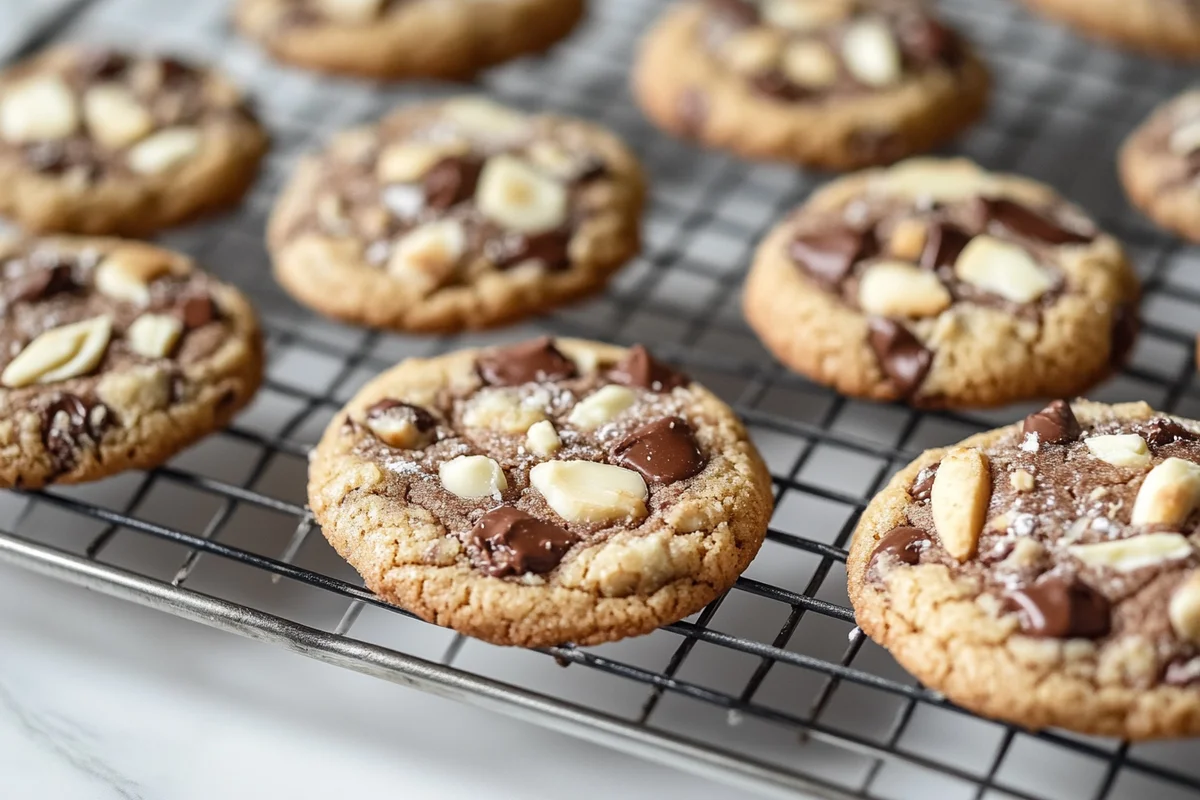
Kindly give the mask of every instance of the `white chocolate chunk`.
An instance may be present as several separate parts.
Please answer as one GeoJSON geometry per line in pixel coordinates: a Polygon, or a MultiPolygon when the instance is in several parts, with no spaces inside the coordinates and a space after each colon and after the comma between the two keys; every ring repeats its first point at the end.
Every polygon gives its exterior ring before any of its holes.
{"type": "Polygon", "coordinates": [[[1175,634],[1185,641],[1196,643],[1200,643],[1200,570],[1193,570],[1181,582],[1171,597],[1168,608],[1168,617],[1175,634]]]}
{"type": "Polygon", "coordinates": [[[130,349],[139,355],[149,358],[162,358],[168,356],[174,349],[183,331],[182,321],[173,315],[147,313],[140,316],[131,324],[126,333],[130,349]]]}
{"type": "Polygon", "coordinates": [[[984,291],[996,294],[1014,303],[1029,303],[1039,298],[1053,287],[1054,281],[1033,259],[1023,247],[987,235],[973,237],[956,260],[955,271],[960,279],[984,291]]]}
{"type": "Polygon", "coordinates": [[[761,13],[763,21],[772,26],[800,32],[812,31],[838,21],[849,14],[849,4],[844,0],[765,0],[761,5],[761,13]]]}
{"type": "Polygon", "coordinates": [[[913,318],[934,316],[950,306],[953,298],[936,274],[912,264],[896,261],[885,261],[870,265],[862,275],[859,286],[859,302],[863,309],[871,314],[890,317],[896,316],[913,318]]]}
{"type": "Polygon", "coordinates": [[[463,414],[463,423],[469,427],[485,429],[507,434],[525,434],[534,424],[546,419],[545,410],[550,400],[549,396],[536,394],[522,398],[516,390],[505,388],[481,389],[469,402],[463,414]]]}
{"type": "Polygon", "coordinates": [[[443,284],[454,274],[466,250],[467,242],[466,232],[461,222],[453,219],[444,219],[428,223],[413,230],[403,237],[394,249],[387,266],[389,274],[413,286],[422,294],[427,294],[443,284]]]}
{"type": "Polygon", "coordinates": [[[903,261],[916,262],[920,259],[926,246],[928,238],[928,224],[922,219],[915,217],[907,217],[897,223],[890,236],[888,244],[890,255],[903,261]]]}
{"type": "Polygon", "coordinates": [[[1140,436],[1135,434],[1098,435],[1086,439],[1084,443],[1093,456],[1114,466],[1133,468],[1144,468],[1150,464],[1150,455],[1146,441],[1140,436]]]}
{"type": "Polygon", "coordinates": [[[1032,491],[1035,486],[1035,480],[1033,475],[1029,472],[1023,469],[1018,469],[1010,474],[1010,484],[1014,490],[1022,493],[1032,491]]]}
{"type": "Polygon", "coordinates": [[[361,24],[371,22],[379,16],[384,4],[384,0],[315,0],[321,11],[331,19],[340,22],[352,24],[361,24]]]}
{"type": "Polygon", "coordinates": [[[120,301],[133,303],[140,306],[146,306],[150,300],[149,283],[175,271],[175,267],[166,256],[150,248],[133,245],[114,250],[96,267],[94,278],[96,289],[105,296],[120,301]]]}
{"type": "Polygon", "coordinates": [[[60,77],[46,75],[30,77],[8,88],[0,99],[0,135],[7,141],[21,143],[63,139],[75,133],[79,125],[79,114],[72,91],[60,77]]]}
{"type": "Polygon", "coordinates": [[[443,487],[460,498],[471,500],[492,497],[499,501],[503,490],[508,489],[508,482],[500,465],[493,459],[479,455],[460,456],[443,463],[439,468],[439,474],[443,487]]]}
{"type": "Polygon", "coordinates": [[[966,199],[991,193],[995,181],[993,177],[971,162],[964,159],[949,161],[927,158],[917,158],[904,161],[876,175],[872,180],[872,191],[888,195],[896,195],[922,200],[947,202],[966,199]]]}
{"type": "Polygon", "coordinates": [[[776,30],[760,27],[745,30],[731,37],[721,48],[721,54],[727,64],[733,71],[746,75],[754,75],[764,73],[774,68],[780,59],[784,42],[776,30]]]}
{"type": "Polygon", "coordinates": [[[197,128],[186,126],[180,126],[161,130],[144,139],[132,147],[127,153],[126,158],[129,166],[134,172],[144,175],[155,175],[163,173],[181,164],[195,156],[199,152],[202,136],[197,128]]]}
{"type": "Polygon", "coordinates": [[[544,458],[552,456],[561,449],[561,440],[553,424],[548,420],[542,420],[529,427],[527,434],[526,446],[533,454],[544,458]]]}
{"type": "Polygon", "coordinates": [[[83,97],[84,118],[91,136],[105,146],[116,149],[125,147],[147,135],[154,127],[154,120],[148,109],[141,105],[130,90],[117,83],[106,83],[92,86],[83,97]]]}
{"type": "Polygon", "coordinates": [[[532,130],[531,122],[528,116],[480,97],[464,97],[447,101],[442,108],[442,113],[445,118],[468,134],[490,140],[514,140],[529,136],[532,130]]]}
{"type": "Polygon", "coordinates": [[[790,44],[784,52],[782,59],[782,71],[788,79],[800,86],[811,89],[827,88],[837,82],[838,66],[836,57],[829,47],[819,41],[805,40],[790,44]]]}
{"type": "Polygon", "coordinates": [[[1171,153],[1181,156],[1187,156],[1194,152],[1200,150],[1200,118],[1189,122],[1174,130],[1169,139],[1168,146],[1171,153]]]}
{"type": "Polygon", "coordinates": [[[413,414],[405,414],[386,413],[378,416],[369,416],[365,421],[366,427],[381,441],[388,446],[403,449],[418,449],[432,442],[436,435],[433,431],[421,431],[413,414]]]}
{"type": "Polygon", "coordinates": [[[1140,525],[1157,524],[1178,525],[1183,523],[1200,502],[1200,465],[1172,456],[1155,467],[1147,474],[1135,499],[1131,515],[1131,524],[1140,525]]]}
{"type": "Polygon", "coordinates": [[[593,430],[613,420],[637,401],[637,394],[627,387],[611,384],[603,387],[578,403],[572,410],[568,418],[570,424],[583,430],[593,430]]]}
{"type": "Polygon", "coordinates": [[[558,227],[566,221],[568,209],[568,192],[563,184],[543,174],[527,162],[509,155],[498,155],[488,160],[481,174],[476,194],[476,201],[481,212],[498,224],[510,230],[523,233],[544,232],[558,227]]]}
{"type": "Polygon", "coordinates": [[[855,22],[845,31],[842,42],[842,53],[847,68],[857,80],[868,86],[879,88],[895,84],[902,76],[901,55],[898,44],[888,24],[881,19],[869,18],[855,22]]]}
{"type": "Polygon", "coordinates": [[[7,387],[17,388],[36,383],[49,383],[83,375],[95,368],[103,357],[111,336],[112,322],[108,316],[101,316],[45,331],[26,346],[8,365],[0,376],[0,383],[7,387]]]}
{"type": "Polygon", "coordinates": [[[931,493],[931,509],[937,534],[944,547],[951,556],[962,562],[974,555],[985,520],[991,493],[990,466],[988,459],[983,453],[972,448],[958,448],[953,450],[942,460],[935,477],[931,493]]]}
{"type": "Polygon", "coordinates": [[[382,183],[409,183],[421,180],[430,169],[444,158],[461,153],[466,149],[464,143],[453,145],[413,142],[401,142],[387,146],[381,153],[376,166],[376,175],[382,183]]]}
{"type": "Polygon", "coordinates": [[[1109,568],[1122,572],[1126,572],[1190,556],[1194,549],[1186,537],[1178,533],[1150,533],[1126,539],[1071,546],[1067,549],[1070,554],[1089,566],[1109,568]]]}
{"type": "Polygon", "coordinates": [[[648,492],[645,482],[639,474],[633,471],[612,465],[587,461],[549,461],[535,465],[530,472],[530,482],[556,513],[569,522],[600,523],[639,518],[645,515],[648,492]]]}

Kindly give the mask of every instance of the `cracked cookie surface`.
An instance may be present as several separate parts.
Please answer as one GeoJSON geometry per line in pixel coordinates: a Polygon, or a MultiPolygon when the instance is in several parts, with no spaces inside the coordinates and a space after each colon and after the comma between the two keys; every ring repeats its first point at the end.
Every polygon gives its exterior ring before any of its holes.
{"type": "Polygon", "coordinates": [[[970,710],[1033,728],[1062,727],[1086,733],[1138,739],[1196,735],[1200,730],[1200,565],[1196,549],[1200,494],[1200,423],[1159,414],[1143,403],[1116,405],[1057,401],[1019,423],[975,436],[955,446],[928,451],[900,472],[868,506],[856,531],[847,565],[850,592],[858,624],[922,682],[970,710]]]}
{"type": "Polygon", "coordinates": [[[1188,60],[1200,59],[1200,5],[1192,0],[1024,0],[1026,5],[1052,19],[1068,24],[1093,37],[1154,56],[1188,60]]]}
{"type": "Polygon", "coordinates": [[[88,46],[65,46],[50,50],[0,72],[0,213],[9,214],[30,231],[143,236],[236,203],[252,183],[268,140],[237,88],[220,74],[170,58],[139,55],[88,46]]]}
{"type": "Polygon", "coordinates": [[[70,237],[4,241],[0,252],[0,485],[30,488],[94,480],[126,470],[152,468],[206,434],[223,426],[252,398],[261,381],[263,353],[256,317],[241,293],[198,270],[189,258],[154,246],[115,239],[70,237]]]}
{"type": "Polygon", "coordinates": [[[1131,134],[1122,147],[1119,162],[1122,183],[1133,204],[1158,224],[1195,242],[1200,242],[1200,90],[1190,90],[1160,106],[1148,119],[1131,134]]]}
{"type": "Polygon", "coordinates": [[[435,78],[465,79],[486,68],[523,55],[543,52],[573,31],[586,12],[585,0],[239,0],[235,8],[235,21],[242,32],[261,43],[275,58],[310,68],[383,79],[435,78]]]}
{"type": "Polygon", "coordinates": [[[922,3],[912,0],[692,0],[671,7],[643,42],[635,69],[634,89],[641,107],[656,124],[677,135],[754,158],[765,158],[835,169],[848,169],[890,162],[929,149],[973,122],[985,106],[990,86],[986,69],[959,35],[939,22],[922,3]]]}
{"type": "Polygon", "coordinates": [[[330,424],[310,463],[309,502],[326,537],[378,595],[434,623],[498,644],[525,646],[598,643],[646,633],[697,611],[731,586],[761,546],[773,504],[770,475],[734,413],[712,394],[637,346],[630,350],[578,340],[542,339],[497,349],[463,351],[432,359],[406,361],[368,384],[330,424]]]}
{"type": "Polygon", "coordinates": [[[915,406],[992,406],[1029,398],[1078,394],[1108,375],[1126,358],[1137,332],[1138,281],[1119,243],[1049,188],[1028,179],[984,172],[966,160],[913,159],[890,168],[864,171],[827,184],[768,236],[759,248],[744,291],[744,310],[751,327],[782,363],[845,394],[880,400],[903,400],[915,406]]]}
{"type": "Polygon", "coordinates": [[[373,326],[416,331],[450,331],[501,325],[598,291],[639,248],[644,187],[641,169],[629,150],[613,135],[584,121],[548,115],[525,115],[474,96],[404,107],[373,126],[342,132],[322,154],[304,159],[278,201],[267,234],[278,280],[296,299],[329,316],[373,326]]]}

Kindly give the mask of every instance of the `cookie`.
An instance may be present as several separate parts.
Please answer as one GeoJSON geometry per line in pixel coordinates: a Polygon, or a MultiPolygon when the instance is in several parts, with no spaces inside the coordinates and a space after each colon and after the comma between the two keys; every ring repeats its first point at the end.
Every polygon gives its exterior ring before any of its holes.
{"type": "Polygon", "coordinates": [[[1154,56],[1188,60],[1200,59],[1200,6],[1192,0],[1024,0],[1028,7],[1050,18],[1074,27],[1087,35],[1154,56]]]}
{"type": "Polygon", "coordinates": [[[899,473],[867,507],[856,531],[846,568],[858,625],[926,685],[972,711],[1032,728],[1061,727],[1084,733],[1135,739],[1196,735],[1200,728],[1200,559],[1188,533],[1195,529],[1200,495],[1200,423],[1168,417],[1141,403],[1114,405],[1057,401],[1019,423],[975,436],[953,447],[928,451],[899,473]]]}
{"type": "Polygon", "coordinates": [[[1126,139],[1120,153],[1119,166],[1123,186],[1133,204],[1158,224],[1195,242],[1200,242],[1200,90],[1191,90],[1162,105],[1126,139]]]}
{"type": "Polygon", "coordinates": [[[261,338],[255,316],[244,295],[199,270],[185,256],[143,243],[105,238],[53,237],[0,243],[0,486],[30,488],[95,480],[129,469],[151,469],[210,432],[222,427],[251,399],[261,382],[263,358],[261,338]]]}
{"type": "Polygon", "coordinates": [[[641,107],[656,124],[673,134],[750,157],[780,160],[833,169],[848,169],[889,162],[932,148],[974,121],[984,109],[989,91],[988,72],[962,37],[936,20],[920,0],[697,0],[674,5],[644,40],[635,70],[634,90],[641,107]]]}
{"type": "Polygon", "coordinates": [[[65,46],[45,52],[0,73],[0,210],[31,231],[141,236],[237,203],[254,179],[258,163],[267,148],[267,138],[237,88],[219,74],[168,58],[141,56],[78,46],[65,46]]]}
{"type": "Polygon", "coordinates": [[[828,184],[769,234],[758,250],[744,290],[744,310],[749,323],[768,348],[787,366],[844,394],[878,400],[901,400],[920,407],[993,406],[1029,398],[1076,395],[1110,374],[1127,356],[1137,331],[1138,281],[1118,242],[1046,186],[1015,176],[987,173],[965,160],[914,159],[890,168],[860,172],[828,184]]]}
{"type": "Polygon", "coordinates": [[[642,634],[698,611],[731,586],[761,546],[773,505],[770,475],[735,414],[714,395],[638,347],[627,349],[577,340],[543,338],[497,349],[462,351],[429,360],[408,360],[370,382],[331,422],[310,462],[309,503],[326,537],[377,595],[427,620],[497,644],[535,647],[574,642],[585,646],[642,634]]]}
{"type": "Polygon", "coordinates": [[[587,122],[549,115],[529,116],[474,97],[414,105],[398,110],[374,126],[341,133],[324,153],[304,159],[280,198],[270,220],[268,238],[278,281],[299,301],[327,315],[352,322],[407,331],[449,331],[497,326],[599,291],[614,272],[638,251],[644,189],[641,168],[618,138],[587,122]]]}
{"type": "Polygon", "coordinates": [[[381,79],[439,78],[466,79],[483,69],[522,55],[543,52],[570,33],[585,14],[585,0],[240,0],[235,9],[235,22],[243,33],[262,44],[275,58],[305,67],[381,79]]]}

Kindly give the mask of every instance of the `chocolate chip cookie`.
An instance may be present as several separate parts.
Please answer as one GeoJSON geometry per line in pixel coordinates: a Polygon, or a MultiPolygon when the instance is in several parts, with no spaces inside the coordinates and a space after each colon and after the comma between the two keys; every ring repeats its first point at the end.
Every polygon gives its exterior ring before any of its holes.
{"type": "Polygon", "coordinates": [[[55,237],[0,242],[0,486],[28,488],[96,480],[124,470],[153,468],[202,436],[227,424],[237,410],[250,401],[261,381],[263,353],[256,317],[240,292],[203,273],[182,255],[142,243],[102,238],[55,237]]]}
{"type": "Polygon", "coordinates": [[[628,350],[585,341],[543,338],[499,349],[462,351],[435,359],[406,361],[372,381],[334,418],[315,451],[310,467],[309,502],[325,536],[379,596],[433,622],[494,643],[533,647],[565,643],[593,644],[641,634],[694,613],[729,588],[754,557],[764,537],[772,506],[771,480],[763,462],[733,412],[716,397],[639,346],[628,350]]]}
{"type": "Polygon", "coordinates": [[[69,46],[48,51],[0,72],[0,209],[29,230],[141,236],[236,203],[253,181],[258,164],[267,147],[267,137],[250,112],[240,91],[221,75],[170,58],[132,55],[93,47],[69,46]]]}
{"type": "Polygon", "coordinates": [[[373,326],[414,331],[451,331],[500,325],[595,292],[639,249],[644,182],[637,161],[615,136],[589,123],[551,115],[531,116],[473,97],[403,107],[372,127],[351,130],[338,136],[324,153],[304,160],[279,200],[269,225],[269,242],[278,281],[299,301],[329,316],[373,326]]]}
{"type": "Polygon", "coordinates": [[[847,169],[890,162],[933,147],[976,120],[986,104],[989,86],[987,71],[960,36],[937,20],[920,0],[694,0],[673,6],[644,41],[635,71],[634,90],[644,111],[657,124],[671,133],[750,157],[782,160],[834,169],[847,169]]]}
{"type": "Polygon", "coordinates": [[[1191,60],[1200,58],[1200,5],[1193,0],[1024,0],[1027,6],[1051,18],[1070,25],[1090,36],[1154,56],[1191,60]]]}
{"type": "Polygon", "coordinates": [[[235,21],[243,33],[261,43],[272,55],[281,60],[316,69],[387,79],[426,78],[466,79],[485,68],[522,55],[544,51],[569,34],[584,15],[585,0],[240,0],[235,8],[235,21]]]}
{"type": "Polygon", "coordinates": [[[1194,541],[1200,498],[1200,423],[1162,415],[1143,403],[1116,405],[1057,401],[1019,423],[975,436],[953,447],[928,451],[899,473],[867,507],[856,531],[847,566],[851,596],[858,624],[922,682],[970,710],[1032,728],[1063,727],[1085,733],[1139,739],[1200,734],[1200,562],[1194,541]]]}
{"type": "Polygon", "coordinates": [[[1191,90],[1162,105],[1125,141],[1120,154],[1119,165],[1123,185],[1133,204],[1158,224],[1196,242],[1200,242],[1200,90],[1191,90]]]}
{"type": "Polygon", "coordinates": [[[1023,399],[1078,394],[1108,375],[1128,354],[1137,330],[1138,281],[1118,242],[1047,187],[1022,177],[987,173],[965,160],[914,159],[893,167],[860,172],[827,185],[770,234],[759,248],[744,291],[744,314],[761,339],[786,366],[849,395],[929,407],[999,405],[1023,399]]]}

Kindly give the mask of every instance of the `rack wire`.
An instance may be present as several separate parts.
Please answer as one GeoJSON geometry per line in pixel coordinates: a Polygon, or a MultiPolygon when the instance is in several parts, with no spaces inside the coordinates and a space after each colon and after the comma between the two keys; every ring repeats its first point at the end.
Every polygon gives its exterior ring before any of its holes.
{"type": "MultiPolygon", "coordinates": [[[[340,127],[370,119],[399,102],[457,90],[447,86],[386,86],[319,77],[273,64],[229,31],[223,2],[161,3],[150,0],[63,0],[41,5],[5,0],[18,24],[0,43],[0,54],[13,60],[56,40],[76,39],[153,46],[217,63],[254,92],[276,142],[261,181],[237,213],[163,238],[253,294],[266,316],[270,375],[260,398],[235,425],[153,472],[124,475],[93,486],[0,496],[0,560],[382,678],[486,707],[772,796],[1006,798],[1196,797],[1200,792],[1200,770],[1181,744],[1131,745],[1052,731],[1033,733],[974,717],[914,682],[856,628],[844,589],[846,545],[867,499],[919,450],[1016,418],[1026,407],[979,413],[921,412],[848,400],[783,370],[761,349],[740,318],[739,287],[755,243],[769,226],[827,177],[698,150],[655,133],[630,103],[626,80],[638,37],[664,5],[654,0],[595,1],[589,25],[550,56],[495,69],[477,88],[523,108],[561,110],[597,120],[620,131],[648,163],[654,187],[645,252],[603,297],[513,332],[432,339],[365,332],[321,322],[290,303],[271,282],[262,238],[265,216],[294,159],[340,127]],[[732,591],[696,615],[644,638],[594,648],[558,647],[532,652],[491,647],[425,624],[375,599],[323,541],[303,503],[306,454],[332,413],[368,378],[401,358],[525,336],[533,329],[653,346],[732,402],[749,424],[772,469],[778,505],[763,553],[732,591]]],[[[1092,394],[1100,400],[1145,399],[1160,409],[1197,416],[1193,336],[1200,323],[1200,254],[1157,232],[1128,209],[1115,182],[1113,160],[1120,139],[1157,103],[1186,86],[1185,69],[1112,53],[995,0],[947,0],[941,10],[980,46],[998,79],[989,117],[953,148],[993,169],[1021,172],[1051,183],[1089,208],[1131,248],[1144,280],[1145,329],[1130,366],[1092,394]]]]}

